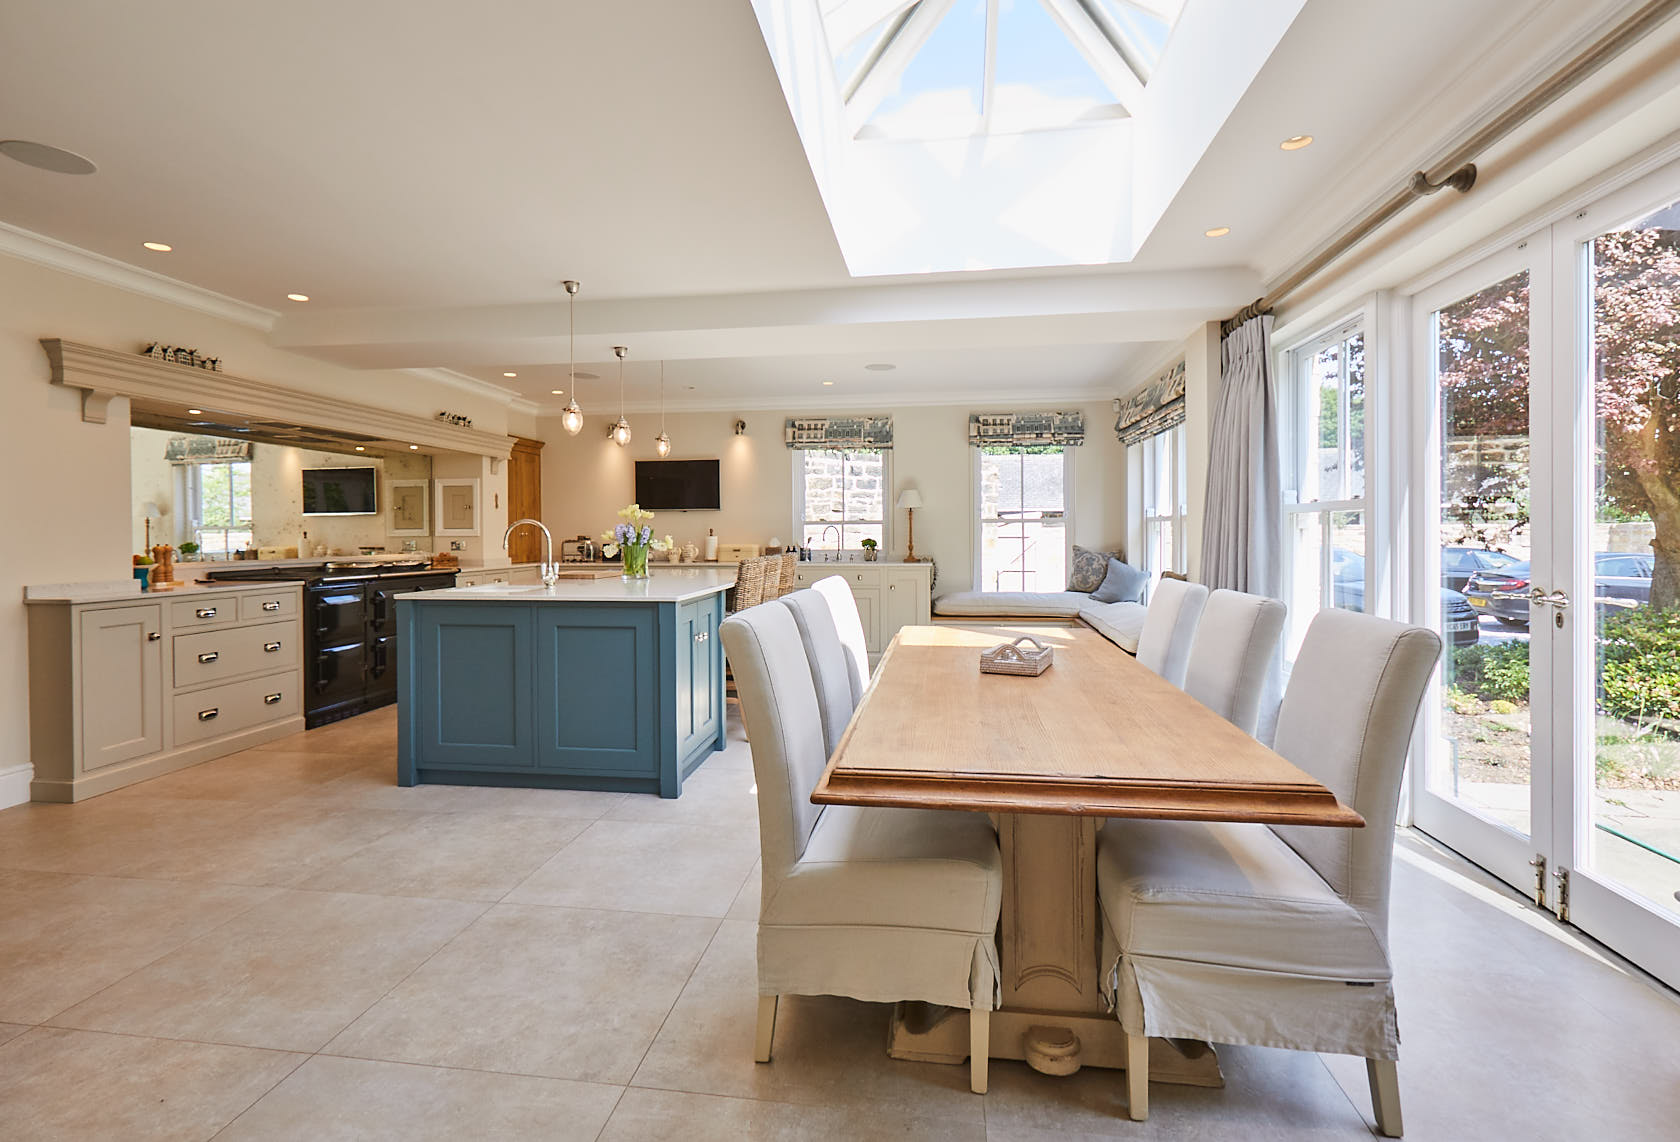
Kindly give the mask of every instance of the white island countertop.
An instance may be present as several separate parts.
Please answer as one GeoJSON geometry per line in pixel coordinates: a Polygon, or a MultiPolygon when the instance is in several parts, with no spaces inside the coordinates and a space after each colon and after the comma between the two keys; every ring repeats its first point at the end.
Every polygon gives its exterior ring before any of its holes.
{"type": "Polygon", "coordinates": [[[404,593],[398,601],[533,604],[575,602],[602,603],[678,603],[728,589],[736,583],[736,571],[732,568],[674,566],[666,568],[644,580],[627,582],[619,576],[597,579],[562,579],[553,586],[494,584],[404,593]]]}

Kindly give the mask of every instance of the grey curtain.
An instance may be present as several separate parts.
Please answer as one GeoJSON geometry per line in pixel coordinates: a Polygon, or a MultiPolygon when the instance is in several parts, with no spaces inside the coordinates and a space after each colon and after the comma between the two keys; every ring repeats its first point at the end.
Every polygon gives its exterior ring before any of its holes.
{"type": "Polygon", "coordinates": [[[1203,521],[1201,579],[1211,589],[1224,588],[1275,597],[1282,595],[1281,522],[1282,507],[1277,415],[1270,345],[1273,316],[1265,314],[1249,319],[1224,337],[1222,344],[1222,382],[1212,421],[1207,496],[1203,521]]]}

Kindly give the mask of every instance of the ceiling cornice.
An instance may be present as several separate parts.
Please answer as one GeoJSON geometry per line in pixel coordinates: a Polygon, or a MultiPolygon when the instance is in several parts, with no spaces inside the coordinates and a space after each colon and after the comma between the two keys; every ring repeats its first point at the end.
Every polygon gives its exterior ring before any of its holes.
{"type": "Polygon", "coordinates": [[[517,390],[495,384],[452,369],[437,367],[433,368],[413,368],[401,370],[408,374],[508,404],[525,399],[517,390]]]}
{"type": "Polygon", "coordinates": [[[164,302],[200,312],[269,333],[280,316],[277,312],[67,244],[51,238],[0,222],[0,253],[164,302]]]}
{"type": "MultiPolygon", "coordinates": [[[[1029,396],[994,393],[967,395],[934,392],[921,395],[795,396],[767,396],[738,399],[719,398],[669,402],[664,410],[669,414],[752,412],[824,413],[866,411],[886,413],[905,408],[944,407],[982,408],[1104,403],[1119,395],[1115,392],[1069,389],[1034,389],[1029,396]]],[[[659,416],[658,403],[626,403],[623,410],[626,416],[659,416]]],[[[559,418],[565,407],[560,401],[538,404],[535,415],[545,418],[559,418]]],[[[608,426],[617,412],[617,405],[596,413],[608,426]]],[[[586,432],[592,411],[585,407],[586,432]]]]}

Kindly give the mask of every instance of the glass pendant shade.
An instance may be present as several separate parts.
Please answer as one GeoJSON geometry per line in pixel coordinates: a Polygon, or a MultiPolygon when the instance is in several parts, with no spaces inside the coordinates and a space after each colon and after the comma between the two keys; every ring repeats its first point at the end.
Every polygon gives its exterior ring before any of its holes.
{"type": "Polygon", "coordinates": [[[621,447],[628,446],[632,437],[631,428],[624,414],[624,360],[628,350],[626,346],[614,346],[614,352],[618,360],[621,414],[616,424],[609,429],[609,438],[621,447]]]}
{"type": "Polygon", "coordinates": [[[611,437],[615,443],[622,447],[627,446],[632,438],[632,432],[628,422],[622,415],[611,430],[611,437]]]}
{"type": "Polygon", "coordinates": [[[576,399],[575,350],[575,299],[580,287],[579,282],[567,279],[562,284],[568,296],[568,335],[569,345],[568,382],[569,402],[562,415],[562,426],[569,435],[576,436],[583,426],[583,413],[576,399]]]}
{"type": "Polygon", "coordinates": [[[656,453],[661,459],[669,456],[671,449],[671,441],[668,435],[662,431],[655,439],[656,449],[656,453]]]}
{"type": "Polygon", "coordinates": [[[562,425],[567,433],[574,436],[580,432],[583,425],[583,413],[573,398],[564,411],[562,417],[562,425]]]}

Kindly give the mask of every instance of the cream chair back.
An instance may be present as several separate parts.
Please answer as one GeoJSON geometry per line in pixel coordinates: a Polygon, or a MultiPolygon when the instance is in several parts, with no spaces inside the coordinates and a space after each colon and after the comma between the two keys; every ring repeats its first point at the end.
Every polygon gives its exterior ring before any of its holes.
{"type": "Polygon", "coordinates": [[[1365,818],[1364,829],[1325,829],[1300,826],[1274,827],[1274,831],[1317,871],[1330,887],[1359,912],[1385,946],[1394,828],[1406,755],[1422,698],[1443,646],[1440,637],[1431,631],[1349,611],[1328,608],[1314,617],[1295,663],[1279,715],[1275,749],[1320,782],[1365,818]]]}
{"type": "Polygon", "coordinates": [[[1162,578],[1154,588],[1137,644],[1136,659],[1175,686],[1184,687],[1190,649],[1209,594],[1206,586],[1172,578],[1162,578]]]}
{"type": "Polygon", "coordinates": [[[855,708],[852,693],[850,660],[842,643],[828,599],[814,590],[808,588],[792,592],[778,601],[793,614],[803,644],[818,698],[825,746],[828,755],[832,756],[855,708]]]}
{"type": "Polygon", "coordinates": [[[815,582],[812,588],[828,601],[838,633],[845,648],[851,668],[852,693],[854,707],[861,699],[870,679],[867,642],[855,598],[844,578],[839,576],[828,576],[815,582]]]}
{"type": "Polygon", "coordinates": [[[1222,589],[1213,591],[1206,601],[1189,653],[1183,689],[1248,734],[1255,733],[1260,703],[1281,634],[1286,608],[1275,599],[1222,589]]]}
{"type": "Polygon", "coordinates": [[[823,810],[809,798],[826,765],[821,716],[811,671],[794,617],[785,606],[759,606],[724,619],[719,632],[735,678],[744,721],[750,740],[758,802],[763,865],[766,878],[783,878],[801,856],[823,810]]]}

